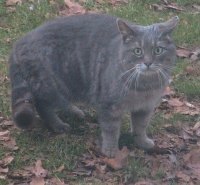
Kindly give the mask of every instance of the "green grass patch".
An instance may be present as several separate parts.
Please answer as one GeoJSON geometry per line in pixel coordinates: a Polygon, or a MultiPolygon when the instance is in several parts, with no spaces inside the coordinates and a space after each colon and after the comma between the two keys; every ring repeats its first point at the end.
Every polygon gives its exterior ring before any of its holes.
{"type": "MultiPolygon", "coordinates": [[[[85,143],[87,140],[87,136],[92,134],[96,136],[95,131],[87,132],[90,128],[85,126],[81,127],[76,126],[85,124],[79,121],[75,121],[78,124],[74,124],[72,133],[64,136],[50,136],[45,130],[35,130],[31,132],[27,131],[19,134],[15,132],[15,136],[19,150],[14,152],[14,160],[10,165],[10,170],[14,171],[21,169],[26,166],[35,164],[36,160],[41,159],[45,168],[51,172],[56,177],[67,179],[67,173],[73,170],[77,163],[77,159],[86,151],[87,147],[85,143]],[[64,172],[53,172],[64,164],[65,168],[64,172]]],[[[10,102],[9,81],[7,75],[8,68],[7,61],[12,44],[20,37],[41,24],[47,20],[51,19],[58,15],[59,9],[64,6],[63,0],[56,1],[56,4],[51,4],[49,0],[35,1],[26,1],[16,7],[16,12],[9,13],[5,4],[5,0],[0,1],[0,112],[7,116],[10,116],[10,102]]],[[[100,5],[93,0],[86,0],[83,5],[87,10],[100,9],[108,13],[131,21],[140,24],[146,25],[167,20],[177,14],[180,18],[180,23],[174,34],[174,38],[177,45],[183,45],[187,47],[191,47],[198,46],[200,42],[200,37],[199,26],[200,28],[199,14],[193,14],[188,11],[177,12],[169,10],[165,10],[161,12],[152,10],[150,6],[153,3],[159,3],[161,0],[147,0],[143,1],[139,0],[130,0],[128,4],[114,7],[105,2],[100,5]]],[[[188,76],[183,73],[184,69],[188,64],[188,61],[183,59],[177,61],[174,71],[174,75],[181,74],[174,80],[173,85],[178,93],[182,94],[191,99],[200,100],[200,77],[188,76]]],[[[195,117],[178,114],[174,114],[170,119],[165,119],[162,113],[156,113],[152,120],[152,123],[149,128],[149,134],[152,135],[161,132],[164,124],[171,124],[175,126],[179,123],[184,124],[189,122],[196,122],[195,117]]],[[[135,182],[140,178],[149,177],[150,171],[144,162],[143,158],[134,157],[129,159],[129,164],[125,171],[125,177],[128,182],[135,182]]],[[[124,121],[125,124],[122,127],[122,135],[119,142],[120,146],[128,146],[133,147],[134,139],[128,132],[130,125],[128,116],[124,121]]],[[[74,177],[74,184],[86,184],[91,183],[99,185],[104,183],[94,178],[89,180],[74,177]]],[[[174,0],[179,6],[191,6],[198,3],[198,0],[174,0]]],[[[157,173],[155,178],[162,179],[164,175],[161,168],[157,173]]],[[[3,147],[0,150],[0,159],[3,158],[6,152],[3,147]]],[[[0,185],[9,184],[4,180],[0,180],[0,185]]],[[[96,122],[96,118],[93,117],[94,121],[90,122],[96,122]]]]}
{"type": "Polygon", "coordinates": [[[143,158],[139,158],[133,157],[135,158],[129,158],[128,164],[129,164],[127,168],[126,167],[125,177],[128,183],[129,182],[135,182],[140,178],[145,178],[149,176],[150,174],[150,169],[146,168],[148,167],[146,166],[143,158]]]}
{"type": "Polygon", "coordinates": [[[70,135],[56,136],[49,136],[48,132],[42,131],[37,131],[39,130],[30,132],[26,131],[16,135],[17,146],[19,146],[19,150],[15,154],[15,158],[11,166],[12,170],[23,168],[25,166],[35,163],[35,159],[39,159],[43,160],[44,167],[50,171],[53,171],[60,167],[63,163],[66,169],[71,171],[75,168],[76,162],[77,157],[84,153],[85,149],[85,145],[81,144],[84,136],[70,135]]]}

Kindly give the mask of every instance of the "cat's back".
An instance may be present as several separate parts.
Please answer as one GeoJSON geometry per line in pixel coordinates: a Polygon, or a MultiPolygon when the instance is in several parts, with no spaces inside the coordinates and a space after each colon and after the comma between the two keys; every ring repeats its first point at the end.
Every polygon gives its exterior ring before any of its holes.
{"type": "Polygon", "coordinates": [[[17,45],[30,43],[30,45],[31,45],[37,41],[37,45],[42,44],[50,44],[48,43],[56,40],[56,44],[57,43],[65,41],[66,43],[69,42],[77,40],[81,40],[89,42],[93,39],[99,40],[99,42],[105,42],[118,34],[118,31],[116,25],[116,17],[108,16],[110,15],[100,14],[87,14],[83,15],[78,15],[66,17],[60,17],[53,20],[51,20],[38,27],[27,34],[20,39],[16,44],[17,45]]]}

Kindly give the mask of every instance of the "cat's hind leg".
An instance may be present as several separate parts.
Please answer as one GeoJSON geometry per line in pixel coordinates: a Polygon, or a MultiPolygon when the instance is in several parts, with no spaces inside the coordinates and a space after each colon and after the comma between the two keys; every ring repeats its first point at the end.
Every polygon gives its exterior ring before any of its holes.
{"type": "Polygon", "coordinates": [[[69,131],[70,130],[70,126],[68,124],[63,122],[58,116],[55,111],[54,108],[40,102],[38,102],[36,106],[36,109],[38,113],[41,118],[45,123],[50,130],[56,133],[64,133],[69,131]]]}
{"type": "Polygon", "coordinates": [[[131,115],[131,119],[132,123],[131,132],[132,132],[134,136],[134,140],[137,146],[145,150],[148,150],[154,147],[154,141],[147,136],[146,131],[147,128],[150,121],[150,119],[153,113],[153,111],[146,110],[142,110],[137,112],[132,112],[131,115]]]}

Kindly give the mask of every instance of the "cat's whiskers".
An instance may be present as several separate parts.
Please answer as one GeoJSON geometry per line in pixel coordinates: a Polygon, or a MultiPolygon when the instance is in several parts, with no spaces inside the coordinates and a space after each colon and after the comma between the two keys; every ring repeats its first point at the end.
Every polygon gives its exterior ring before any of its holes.
{"type": "Polygon", "coordinates": [[[157,69],[165,81],[168,81],[169,79],[170,78],[168,74],[161,69],[159,68],[157,68],[157,69]]]}
{"type": "Polygon", "coordinates": [[[125,96],[129,90],[132,83],[133,79],[136,75],[137,73],[137,69],[133,71],[127,78],[122,88],[121,93],[122,96],[125,96]]]}
{"type": "Polygon", "coordinates": [[[131,76],[131,77],[129,81],[128,88],[129,90],[133,82],[133,80],[136,76],[137,78],[137,75],[139,70],[137,68],[135,72],[134,70],[134,72],[131,76]]]}
{"type": "Polygon", "coordinates": [[[137,90],[138,84],[139,79],[141,71],[139,70],[138,69],[137,74],[135,80],[135,92],[137,90]]]}
{"type": "Polygon", "coordinates": [[[156,73],[158,77],[159,81],[160,88],[162,88],[163,87],[162,78],[160,74],[160,71],[158,70],[156,70],[156,73]]]}
{"type": "Polygon", "coordinates": [[[123,75],[124,77],[125,75],[133,70],[135,70],[137,67],[137,65],[132,68],[126,71],[120,75],[120,79],[122,79],[123,75]]]}

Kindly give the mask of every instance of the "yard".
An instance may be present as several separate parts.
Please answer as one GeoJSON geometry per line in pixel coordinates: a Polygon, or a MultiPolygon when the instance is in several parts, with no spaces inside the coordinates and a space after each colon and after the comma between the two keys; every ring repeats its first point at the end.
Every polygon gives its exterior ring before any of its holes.
{"type": "Polygon", "coordinates": [[[0,145],[0,185],[23,185],[27,184],[34,185],[71,185],[75,184],[84,185],[88,184],[93,185],[133,184],[138,185],[200,185],[200,0],[194,0],[117,0],[0,0],[0,145]],[[85,120],[80,120],[71,116],[67,121],[72,125],[72,131],[66,135],[57,135],[53,134],[38,124],[31,130],[24,131],[20,130],[14,126],[11,120],[10,99],[10,88],[8,72],[8,57],[13,43],[21,36],[44,22],[57,16],[68,16],[72,14],[78,14],[89,12],[107,13],[113,15],[141,24],[145,25],[166,20],[176,15],[180,17],[180,22],[174,34],[174,39],[177,46],[177,62],[173,74],[172,84],[167,88],[161,104],[155,112],[149,131],[149,135],[155,140],[157,148],[149,154],[136,148],[128,131],[129,127],[129,114],[123,120],[122,130],[119,144],[121,151],[116,159],[111,160],[101,155],[95,146],[95,141],[100,132],[96,117],[95,111],[87,107],[84,107],[87,115],[85,120]]]}

